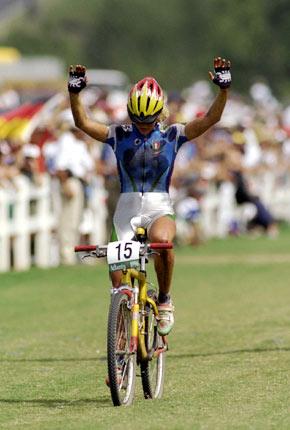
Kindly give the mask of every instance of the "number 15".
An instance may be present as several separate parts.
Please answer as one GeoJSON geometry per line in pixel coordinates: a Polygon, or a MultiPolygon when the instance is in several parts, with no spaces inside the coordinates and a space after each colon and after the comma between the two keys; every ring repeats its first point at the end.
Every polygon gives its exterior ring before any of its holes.
{"type": "Polygon", "coordinates": [[[121,260],[121,258],[129,259],[131,257],[132,253],[132,243],[124,242],[126,243],[119,243],[116,247],[116,248],[118,251],[118,260],[121,260]],[[124,245],[124,249],[122,251],[122,245],[124,245]]]}

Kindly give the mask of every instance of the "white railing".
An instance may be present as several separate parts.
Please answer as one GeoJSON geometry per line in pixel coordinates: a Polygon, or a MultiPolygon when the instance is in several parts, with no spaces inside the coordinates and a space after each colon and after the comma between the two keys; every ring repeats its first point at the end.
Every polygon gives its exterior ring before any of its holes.
{"type": "MultiPolygon", "coordinates": [[[[0,188],[0,272],[5,272],[12,269],[19,270],[27,270],[33,265],[44,268],[55,266],[59,261],[59,249],[55,243],[57,235],[59,206],[55,203],[60,200],[56,189],[52,188],[53,183],[49,175],[44,175],[40,186],[33,185],[26,177],[22,176],[14,178],[14,187],[0,188]]],[[[101,182],[96,182],[92,189],[92,198],[89,205],[84,212],[84,219],[80,226],[80,233],[89,235],[91,243],[103,243],[105,239],[105,224],[106,212],[104,199],[106,194],[100,185],[101,182]]]]}
{"type": "Polygon", "coordinates": [[[35,265],[41,267],[50,267],[50,242],[52,230],[56,227],[56,218],[52,211],[50,198],[51,194],[50,179],[48,176],[44,176],[42,185],[38,187],[32,185],[27,178],[20,176],[15,178],[13,187],[0,189],[0,271],[9,271],[13,263],[15,270],[25,270],[32,266],[31,243],[31,236],[34,235],[34,244],[35,250],[34,255],[35,265]]]}

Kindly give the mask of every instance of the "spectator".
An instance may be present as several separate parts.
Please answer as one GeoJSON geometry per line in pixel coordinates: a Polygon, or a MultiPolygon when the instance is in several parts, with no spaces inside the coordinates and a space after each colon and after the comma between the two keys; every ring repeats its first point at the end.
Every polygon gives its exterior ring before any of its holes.
{"type": "Polygon", "coordinates": [[[103,145],[101,155],[98,161],[97,166],[97,170],[99,174],[103,176],[104,180],[104,186],[107,193],[106,205],[107,205],[106,232],[107,239],[109,242],[112,233],[113,217],[120,192],[120,186],[117,171],[117,167],[115,155],[112,149],[109,145],[103,145]]]}
{"type": "Polygon", "coordinates": [[[40,156],[40,151],[39,147],[33,144],[24,144],[22,152],[23,158],[20,164],[20,173],[27,177],[33,184],[37,185],[41,185],[41,176],[39,172],[38,164],[38,160],[40,156]]]}
{"type": "Polygon", "coordinates": [[[258,195],[256,195],[251,191],[245,175],[245,168],[243,168],[243,157],[245,150],[244,146],[246,142],[241,132],[235,132],[233,135],[233,143],[224,154],[223,161],[221,164],[222,169],[224,169],[224,179],[232,181],[235,186],[235,197],[237,205],[242,205],[246,203],[251,203],[256,208],[256,215],[248,222],[248,228],[251,232],[257,228],[262,228],[269,236],[274,237],[277,235],[278,231],[277,224],[270,212],[263,203],[258,195]]]}
{"type": "Polygon", "coordinates": [[[64,119],[62,132],[56,142],[50,144],[48,153],[50,157],[50,168],[53,168],[60,183],[61,207],[58,230],[59,234],[61,263],[69,265],[75,263],[74,245],[79,242],[80,235],[79,230],[85,204],[85,198],[84,187],[94,169],[94,163],[85,142],[82,138],[83,134],[75,127],[73,122],[66,112],[63,116],[64,119]]]}

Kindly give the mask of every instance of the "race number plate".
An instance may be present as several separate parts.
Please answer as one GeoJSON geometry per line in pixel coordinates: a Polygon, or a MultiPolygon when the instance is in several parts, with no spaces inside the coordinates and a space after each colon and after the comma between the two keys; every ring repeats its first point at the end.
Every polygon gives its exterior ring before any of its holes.
{"type": "Polygon", "coordinates": [[[107,260],[109,267],[110,271],[124,270],[130,268],[139,268],[139,261],[140,243],[136,241],[116,241],[108,243],[107,252],[107,260]]]}

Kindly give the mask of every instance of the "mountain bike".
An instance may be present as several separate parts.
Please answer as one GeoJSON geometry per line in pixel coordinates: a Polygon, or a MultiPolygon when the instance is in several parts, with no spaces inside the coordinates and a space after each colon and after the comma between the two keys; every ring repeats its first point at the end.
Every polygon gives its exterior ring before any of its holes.
{"type": "Polygon", "coordinates": [[[162,398],[165,372],[165,352],[169,349],[166,337],[158,334],[157,327],[158,316],[157,299],[157,292],[147,280],[146,266],[150,256],[157,254],[159,250],[164,250],[173,248],[172,243],[146,243],[146,231],[142,228],[138,228],[136,232],[136,240],[128,241],[115,241],[103,246],[75,246],[75,252],[86,252],[85,257],[107,257],[110,272],[122,270],[120,287],[111,289],[111,302],[108,316],[107,337],[107,353],[108,375],[107,384],[110,388],[111,396],[114,406],[128,405],[132,404],[134,398],[137,366],[140,366],[143,392],[145,399],[157,399],[162,398]]]}

